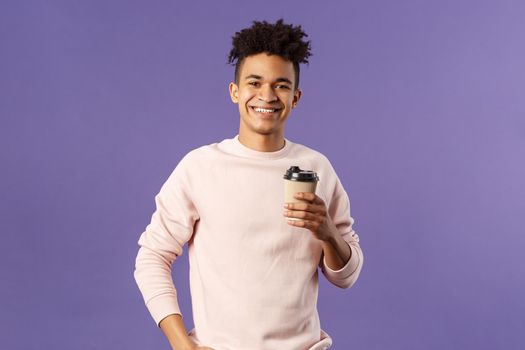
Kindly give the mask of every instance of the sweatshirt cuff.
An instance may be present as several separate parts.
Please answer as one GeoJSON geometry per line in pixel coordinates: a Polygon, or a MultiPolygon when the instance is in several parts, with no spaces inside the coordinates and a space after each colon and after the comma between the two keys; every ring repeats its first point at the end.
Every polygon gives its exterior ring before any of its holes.
{"type": "Polygon", "coordinates": [[[182,316],[176,297],[172,295],[168,294],[163,294],[165,295],[160,295],[149,300],[146,305],[152,317],[158,326],[163,319],[168,316],[172,314],[179,314],[182,316]]]}
{"type": "Polygon", "coordinates": [[[360,259],[358,249],[349,244],[351,251],[351,257],[344,267],[338,270],[334,270],[328,267],[326,263],[325,257],[323,257],[323,267],[325,274],[329,279],[334,280],[343,281],[349,278],[357,269],[359,265],[360,259]]]}

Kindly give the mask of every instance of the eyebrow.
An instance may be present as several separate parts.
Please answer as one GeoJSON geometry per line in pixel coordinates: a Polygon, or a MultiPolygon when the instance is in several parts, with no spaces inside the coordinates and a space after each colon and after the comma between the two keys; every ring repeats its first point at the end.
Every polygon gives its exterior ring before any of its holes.
{"type": "MultiPolygon", "coordinates": [[[[275,82],[285,82],[291,85],[292,85],[292,83],[288,78],[282,77],[280,77],[276,79],[275,82]]],[[[259,80],[263,77],[258,75],[252,74],[245,77],[245,80],[252,79],[252,78],[255,79],[259,80]]]]}

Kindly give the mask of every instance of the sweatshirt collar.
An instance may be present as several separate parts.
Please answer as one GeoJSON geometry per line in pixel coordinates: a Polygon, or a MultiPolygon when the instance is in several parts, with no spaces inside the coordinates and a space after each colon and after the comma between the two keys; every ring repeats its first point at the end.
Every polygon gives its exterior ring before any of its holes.
{"type": "Polygon", "coordinates": [[[241,143],[239,139],[238,133],[233,139],[230,139],[231,151],[235,154],[246,158],[263,159],[277,159],[282,158],[288,154],[292,146],[292,142],[285,138],[284,137],[285,143],[284,147],[276,151],[270,152],[257,151],[248,147],[241,143]]]}

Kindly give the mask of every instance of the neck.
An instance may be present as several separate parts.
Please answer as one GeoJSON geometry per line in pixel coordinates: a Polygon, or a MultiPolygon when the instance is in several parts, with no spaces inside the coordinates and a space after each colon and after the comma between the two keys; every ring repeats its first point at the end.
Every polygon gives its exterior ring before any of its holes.
{"type": "Polygon", "coordinates": [[[246,135],[240,131],[239,134],[239,141],[245,146],[251,149],[262,152],[274,152],[282,149],[285,145],[284,135],[280,134],[279,135],[271,134],[267,135],[261,134],[254,134],[246,135]]]}

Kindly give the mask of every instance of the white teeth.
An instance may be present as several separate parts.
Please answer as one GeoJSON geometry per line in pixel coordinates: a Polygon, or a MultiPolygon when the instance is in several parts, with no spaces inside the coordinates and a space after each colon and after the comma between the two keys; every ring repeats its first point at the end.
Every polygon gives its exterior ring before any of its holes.
{"type": "Polygon", "coordinates": [[[259,108],[255,108],[253,109],[257,112],[264,113],[272,113],[276,111],[276,109],[269,109],[259,108]]]}

